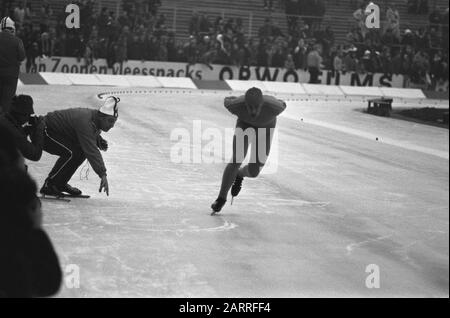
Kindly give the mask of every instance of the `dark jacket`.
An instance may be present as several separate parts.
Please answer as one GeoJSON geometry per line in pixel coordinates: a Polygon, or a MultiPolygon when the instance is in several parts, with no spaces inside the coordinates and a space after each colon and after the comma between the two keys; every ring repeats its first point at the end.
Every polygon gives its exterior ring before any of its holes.
{"type": "Polygon", "coordinates": [[[58,135],[72,143],[80,146],[90,164],[99,177],[106,175],[106,168],[101,154],[97,144],[98,137],[101,132],[95,123],[96,110],[84,108],[73,108],[69,109],[51,112],[45,116],[45,121],[47,128],[56,134],[55,139],[58,135]]]}
{"type": "Polygon", "coordinates": [[[23,232],[15,230],[15,233],[11,233],[11,229],[2,229],[0,236],[0,298],[7,297],[19,298],[30,297],[47,297],[56,294],[60,288],[62,281],[62,272],[59,261],[52,244],[47,234],[42,229],[34,229],[28,232],[23,232]]]}
{"type": "Polygon", "coordinates": [[[20,65],[25,58],[25,51],[24,46],[21,39],[8,32],[0,32],[0,76],[9,76],[18,78],[20,65]]]}
{"type": "Polygon", "coordinates": [[[285,102],[277,99],[271,96],[263,95],[264,103],[261,110],[260,114],[256,118],[252,118],[248,113],[245,103],[245,96],[235,97],[236,96],[226,97],[224,101],[224,106],[233,114],[237,116],[239,120],[258,128],[274,128],[276,123],[276,118],[279,114],[285,110],[286,106],[285,102]]]}
{"type": "Polygon", "coordinates": [[[36,161],[40,160],[42,155],[43,145],[43,136],[44,124],[43,120],[40,120],[35,127],[31,130],[30,135],[31,143],[28,139],[28,135],[24,128],[19,125],[11,114],[5,114],[0,116],[0,125],[7,129],[12,134],[15,141],[17,147],[24,157],[29,160],[36,161]]]}

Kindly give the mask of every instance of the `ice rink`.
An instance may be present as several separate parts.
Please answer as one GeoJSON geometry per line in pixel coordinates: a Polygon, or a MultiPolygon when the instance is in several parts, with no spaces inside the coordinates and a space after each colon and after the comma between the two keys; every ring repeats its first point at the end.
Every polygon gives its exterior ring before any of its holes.
{"type": "MultiPolygon", "coordinates": [[[[170,138],[175,129],[194,132],[194,121],[201,120],[202,132],[210,128],[223,132],[235,126],[235,119],[223,106],[223,100],[230,92],[175,90],[146,90],[144,94],[121,94],[120,115],[116,127],[102,136],[109,141],[110,149],[104,154],[110,187],[110,196],[98,193],[99,177],[85,166],[76,173],[70,183],[91,195],[91,199],[76,199],[69,203],[44,200],[44,226],[52,239],[64,270],[73,275],[73,264],[79,269],[80,285],[77,289],[67,280],[57,297],[366,297],[449,296],[449,130],[390,118],[378,117],[362,113],[367,103],[360,101],[289,101],[287,110],[278,120],[278,148],[269,158],[270,168],[256,179],[244,179],[242,192],[230,206],[230,198],[220,214],[210,217],[210,205],[216,199],[227,157],[225,153],[215,163],[193,162],[197,145],[191,140],[185,144],[192,150],[190,162],[176,163],[170,153],[179,142],[170,138]],[[366,279],[370,274],[365,268],[374,263],[380,272],[380,288],[367,288],[366,279]]],[[[18,91],[34,96],[36,112],[41,115],[53,110],[74,107],[97,107],[96,94],[113,90],[105,87],[23,86],[18,91]]],[[[39,163],[30,163],[30,172],[40,186],[57,158],[45,153],[39,163]]],[[[206,139],[199,147],[206,152],[206,139]]],[[[231,140],[223,140],[224,148],[231,140]]]]}

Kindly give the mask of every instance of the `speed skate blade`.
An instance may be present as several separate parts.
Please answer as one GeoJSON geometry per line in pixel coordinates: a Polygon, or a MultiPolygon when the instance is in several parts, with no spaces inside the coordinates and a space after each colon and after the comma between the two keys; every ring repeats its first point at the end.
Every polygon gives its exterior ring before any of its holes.
{"type": "Polygon", "coordinates": [[[38,197],[41,199],[46,200],[62,201],[65,202],[70,202],[71,200],[64,196],[56,196],[46,195],[42,195],[38,197]]]}
{"type": "Polygon", "coordinates": [[[80,194],[82,195],[76,195],[64,194],[64,196],[62,197],[69,198],[82,198],[86,199],[90,198],[90,195],[86,195],[80,194]]]}

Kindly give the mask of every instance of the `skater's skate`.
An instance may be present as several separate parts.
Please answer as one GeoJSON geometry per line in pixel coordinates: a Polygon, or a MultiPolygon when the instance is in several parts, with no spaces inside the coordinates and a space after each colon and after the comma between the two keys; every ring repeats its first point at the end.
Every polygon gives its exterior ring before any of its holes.
{"type": "Polygon", "coordinates": [[[71,196],[80,196],[82,193],[82,191],[77,188],[70,186],[72,185],[66,184],[60,188],[61,191],[67,193],[71,196]]]}
{"type": "Polygon", "coordinates": [[[220,212],[224,205],[225,205],[226,201],[226,200],[220,197],[218,197],[215,202],[211,205],[211,207],[213,211],[211,215],[215,215],[213,214],[220,212]]]}
{"type": "Polygon", "coordinates": [[[46,180],[44,184],[40,190],[40,193],[44,196],[63,197],[64,195],[56,186],[52,184],[47,180],[46,180]]]}
{"type": "Polygon", "coordinates": [[[233,184],[231,189],[232,201],[233,202],[234,197],[238,195],[240,193],[242,186],[243,177],[237,175],[235,180],[233,184]]]}

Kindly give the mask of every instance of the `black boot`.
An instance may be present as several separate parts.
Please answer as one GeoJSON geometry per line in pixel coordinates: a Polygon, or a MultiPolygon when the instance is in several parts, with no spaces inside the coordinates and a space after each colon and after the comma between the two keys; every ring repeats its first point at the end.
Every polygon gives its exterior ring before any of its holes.
{"type": "Polygon", "coordinates": [[[70,186],[72,185],[67,184],[62,187],[59,189],[63,192],[65,192],[72,196],[80,196],[82,193],[82,191],[77,188],[70,186]]]}
{"type": "Polygon", "coordinates": [[[211,205],[211,207],[213,211],[212,215],[221,211],[221,210],[225,204],[226,203],[226,199],[219,197],[218,197],[215,202],[211,205]]]}
{"type": "Polygon", "coordinates": [[[46,180],[44,184],[40,190],[40,193],[45,196],[46,195],[50,196],[61,197],[65,195],[58,189],[58,187],[53,184],[48,180],[46,180]]]}
{"type": "Polygon", "coordinates": [[[232,186],[231,190],[231,194],[233,198],[239,194],[241,190],[242,186],[243,177],[237,175],[235,180],[232,186]]]}

